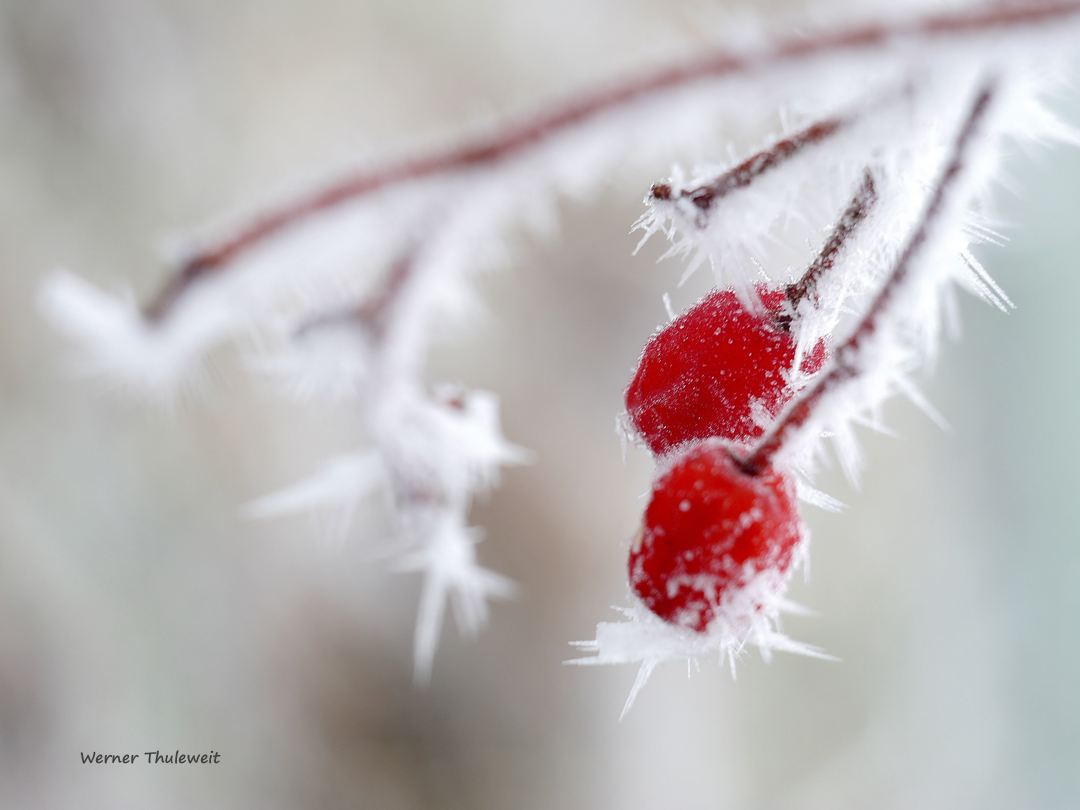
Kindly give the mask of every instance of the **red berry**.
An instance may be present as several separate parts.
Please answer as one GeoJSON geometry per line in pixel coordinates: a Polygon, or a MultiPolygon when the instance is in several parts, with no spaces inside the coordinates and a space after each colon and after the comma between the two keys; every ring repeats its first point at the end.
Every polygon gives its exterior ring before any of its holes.
{"type": "Polygon", "coordinates": [[[645,515],[643,532],[629,555],[629,584],[650,610],[667,622],[699,631],[706,630],[727,594],[748,583],[755,573],[771,569],[785,574],[791,566],[795,549],[803,534],[792,478],[770,467],[758,475],[749,475],[740,468],[721,439],[711,439],[688,448],[657,480],[645,515]]]}
{"type": "MultiPolygon", "coordinates": [[[[742,445],[750,444],[764,433],[752,416],[752,402],[757,401],[773,416],[794,396],[788,381],[795,357],[795,343],[790,334],[777,327],[776,320],[786,298],[782,289],[758,288],[764,311],[756,314],[746,311],[733,290],[715,290],[654,335],[645,346],[636,372],[625,394],[627,413],[634,428],[656,454],[664,454],[682,443],[717,436],[742,445]]],[[[818,371],[827,356],[823,341],[802,362],[801,370],[808,374],[818,371]]]]}

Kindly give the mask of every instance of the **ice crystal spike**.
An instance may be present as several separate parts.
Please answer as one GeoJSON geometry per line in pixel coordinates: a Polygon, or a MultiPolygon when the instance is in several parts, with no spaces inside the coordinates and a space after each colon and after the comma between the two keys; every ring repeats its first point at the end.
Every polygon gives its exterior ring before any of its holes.
{"type": "Polygon", "coordinates": [[[510,580],[477,565],[474,547],[480,536],[478,530],[467,528],[458,521],[460,514],[453,510],[427,510],[425,514],[414,516],[412,520],[423,524],[417,535],[422,545],[419,550],[403,555],[396,564],[397,571],[420,572],[424,577],[414,640],[415,680],[418,685],[425,685],[430,679],[435,652],[447,602],[451,603],[459,629],[465,636],[474,637],[487,620],[487,599],[492,598],[512,598],[518,587],[510,580]]]}

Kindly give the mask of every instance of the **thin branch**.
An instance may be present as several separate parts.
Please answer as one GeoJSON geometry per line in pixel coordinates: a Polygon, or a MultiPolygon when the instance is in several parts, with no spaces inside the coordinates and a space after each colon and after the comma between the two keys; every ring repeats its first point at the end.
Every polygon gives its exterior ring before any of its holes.
{"type": "MultiPolygon", "coordinates": [[[[707,212],[715,201],[725,196],[732,191],[749,186],[755,179],[801,152],[805,147],[820,143],[839,131],[848,121],[837,118],[817,122],[755,154],[708,183],[680,192],[678,196],[689,200],[703,213],[707,212]]],[[[651,187],[650,196],[658,200],[671,200],[673,190],[668,183],[656,183],[651,187]]]]}
{"type": "Polygon", "coordinates": [[[358,323],[365,327],[376,343],[381,342],[389,326],[393,310],[415,267],[415,250],[411,249],[402,253],[385,274],[380,288],[372,295],[357,306],[326,313],[305,322],[296,330],[296,337],[302,337],[310,332],[323,327],[349,322],[358,323]]]}
{"type": "Polygon", "coordinates": [[[853,333],[835,352],[830,370],[789,405],[780,419],[746,458],[739,461],[748,474],[756,475],[767,468],[776,454],[790,437],[810,419],[821,399],[860,374],[859,355],[862,345],[877,331],[882,315],[893,301],[898,290],[911,275],[914,260],[927,241],[931,229],[941,214],[948,194],[963,169],[965,157],[990,104],[995,89],[989,83],[980,91],[955,140],[951,156],[941,177],[934,188],[925,211],[887,281],[853,333]]]}
{"type": "Polygon", "coordinates": [[[399,257],[390,268],[383,280],[381,290],[361,304],[355,311],[355,315],[371,332],[376,340],[381,341],[386,332],[398,301],[403,291],[414,272],[416,264],[416,249],[410,249],[399,257]]]}
{"type": "Polygon", "coordinates": [[[785,332],[789,331],[802,301],[808,297],[816,306],[817,300],[817,285],[822,275],[833,267],[838,256],[852,234],[869,213],[878,198],[872,172],[866,168],[861,185],[819,253],[799,280],[786,286],[784,292],[790,308],[776,319],[777,326],[785,332]]]}
{"type": "Polygon", "coordinates": [[[247,250],[308,217],[348,201],[401,182],[494,163],[602,113],[701,79],[714,78],[793,63],[823,54],[879,47],[893,40],[908,37],[936,38],[1048,22],[1080,13],[1080,2],[1072,0],[1012,6],[999,6],[930,17],[893,25],[870,25],[838,33],[784,40],[756,54],[709,53],[696,60],[659,70],[577,98],[465,145],[352,175],[296,201],[262,214],[232,235],[193,253],[143,311],[151,324],[163,321],[185,292],[195,281],[219,271],[247,250]]]}

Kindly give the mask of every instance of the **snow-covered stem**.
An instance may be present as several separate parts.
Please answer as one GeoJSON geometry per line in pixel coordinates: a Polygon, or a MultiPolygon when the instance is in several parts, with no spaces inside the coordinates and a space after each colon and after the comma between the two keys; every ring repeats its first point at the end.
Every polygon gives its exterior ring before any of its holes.
{"type": "MultiPolygon", "coordinates": [[[[736,189],[748,187],[756,178],[775,168],[807,147],[818,144],[832,136],[847,122],[840,118],[831,118],[813,124],[753,155],[710,182],[677,192],[676,196],[688,200],[705,215],[714,203],[736,189]]],[[[671,200],[674,192],[670,184],[661,182],[653,185],[650,191],[650,198],[654,200],[671,200]]]]}
{"type": "Polygon", "coordinates": [[[407,284],[415,269],[415,251],[410,249],[404,252],[391,266],[385,275],[378,291],[371,295],[361,305],[339,312],[326,314],[301,325],[298,331],[298,337],[318,328],[350,321],[358,323],[366,329],[370,341],[376,346],[381,343],[390,324],[394,310],[407,284]]]}
{"type": "Polygon", "coordinates": [[[1073,0],[975,9],[887,25],[869,25],[835,33],[787,39],[756,53],[711,52],[686,63],[667,67],[573,99],[466,144],[350,175],[317,191],[262,214],[228,236],[192,252],[172,277],[142,311],[147,322],[154,325],[165,320],[188,290],[200,279],[220,272],[242,254],[287,229],[320,213],[387,187],[414,180],[492,165],[602,114],[705,79],[752,72],[804,60],[823,54],[884,47],[891,42],[907,39],[935,39],[975,34],[997,29],[1045,23],[1080,14],[1080,2],[1073,0]]]}
{"type": "Polygon", "coordinates": [[[787,285],[784,290],[790,311],[777,318],[777,326],[789,332],[793,320],[797,318],[800,304],[807,299],[813,307],[817,305],[817,286],[821,277],[833,267],[840,253],[854,232],[870,212],[878,197],[872,173],[868,168],[864,173],[861,185],[821,249],[804,274],[797,282],[787,285]]]}
{"type": "Polygon", "coordinates": [[[944,209],[950,192],[964,169],[965,159],[991,104],[994,93],[994,83],[987,83],[980,90],[954,141],[949,159],[912,234],[877,296],[850,336],[835,350],[829,366],[820,378],[792,401],[775,424],[740,463],[749,474],[757,474],[766,469],[785,444],[810,419],[821,400],[857,377],[862,367],[860,353],[864,344],[877,330],[883,315],[895,299],[898,291],[911,277],[913,266],[944,209]]]}

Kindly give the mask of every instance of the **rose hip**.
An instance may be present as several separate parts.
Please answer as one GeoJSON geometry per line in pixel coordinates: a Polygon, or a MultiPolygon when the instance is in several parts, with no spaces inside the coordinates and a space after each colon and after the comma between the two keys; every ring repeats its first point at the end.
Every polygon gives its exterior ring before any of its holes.
{"type": "Polygon", "coordinates": [[[667,622],[704,632],[731,591],[747,584],[755,574],[770,569],[786,574],[792,563],[795,549],[803,535],[792,478],[770,467],[755,476],[744,472],[721,439],[710,439],[683,450],[657,480],[645,514],[643,530],[629,557],[629,584],[650,610],[667,622]]]}
{"type": "MultiPolygon", "coordinates": [[[[796,350],[792,336],[776,324],[786,298],[783,289],[758,289],[763,311],[754,314],[745,308],[732,289],[715,290],[654,335],[645,346],[635,374],[624,396],[629,420],[653,452],[661,455],[686,442],[717,436],[746,447],[763,434],[763,428],[753,420],[753,403],[758,402],[770,415],[775,415],[795,394],[789,383],[796,350]]],[[[822,366],[827,352],[821,341],[800,365],[803,373],[814,373],[822,366]]]]}

